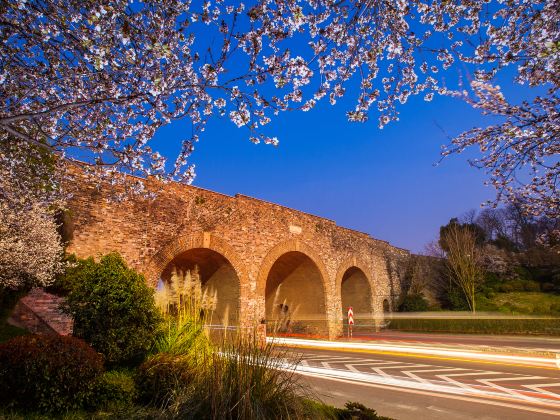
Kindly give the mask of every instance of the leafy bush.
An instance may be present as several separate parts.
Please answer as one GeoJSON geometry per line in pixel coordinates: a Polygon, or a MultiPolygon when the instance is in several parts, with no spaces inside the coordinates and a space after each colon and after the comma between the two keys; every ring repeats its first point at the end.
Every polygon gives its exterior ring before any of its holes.
{"type": "Polygon", "coordinates": [[[551,304],[550,309],[551,312],[556,313],[560,313],[560,303],[553,303],[555,304],[551,304]]]}
{"type": "Polygon", "coordinates": [[[455,310],[469,310],[469,307],[463,292],[459,288],[451,285],[447,291],[445,306],[450,309],[455,310]]]}
{"type": "Polygon", "coordinates": [[[93,409],[104,409],[102,410],[128,407],[132,406],[137,399],[138,395],[134,379],[130,372],[122,371],[109,371],[98,377],[91,387],[92,391],[87,402],[88,408],[93,409]]]}
{"type": "Polygon", "coordinates": [[[428,301],[424,298],[423,294],[407,294],[399,306],[399,311],[404,312],[416,312],[427,311],[429,307],[428,301]]]}
{"type": "Polygon", "coordinates": [[[389,418],[377,415],[376,411],[372,409],[366,407],[362,404],[355,402],[347,402],[344,409],[338,409],[338,419],[343,420],[390,420],[389,418]]]}
{"type": "Polygon", "coordinates": [[[499,287],[499,291],[504,293],[515,292],[520,292],[524,291],[531,292],[536,292],[540,291],[540,284],[536,281],[521,279],[514,279],[503,283],[499,287]]]}
{"type": "Polygon", "coordinates": [[[141,362],[153,342],[160,320],[160,316],[155,306],[153,290],[147,286],[143,276],[128,268],[122,258],[118,254],[114,253],[103,256],[98,264],[92,259],[82,262],[78,271],[73,274],[73,286],[67,298],[67,312],[74,317],[74,335],[85,340],[104,356],[107,363],[111,366],[141,362]]]}
{"type": "Polygon", "coordinates": [[[313,419],[338,420],[391,420],[390,418],[381,416],[378,415],[375,410],[368,408],[361,404],[356,402],[347,402],[344,408],[339,408],[313,400],[306,399],[304,400],[305,412],[305,418],[313,419]]]}
{"type": "Polygon", "coordinates": [[[88,395],[91,383],[103,372],[102,357],[83,341],[73,337],[36,335],[29,335],[15,338],[4,343],[0,344],[0,406],[30,409],[45,412],[62,412],[72,409],[80,408],[88,395]]]}

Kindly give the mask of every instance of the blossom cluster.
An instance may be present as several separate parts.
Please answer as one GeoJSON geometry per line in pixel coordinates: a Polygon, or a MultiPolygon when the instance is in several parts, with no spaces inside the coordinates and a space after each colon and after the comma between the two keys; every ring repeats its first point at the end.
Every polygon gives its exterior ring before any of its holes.
{"type": "Polygon", "coordinates": [[[7,3],[0,11],[0,94],[4,102],[0,110],[0,141],[14,140],[42,146],[69,159],[84,159],[95,164],[96,171],[112,179],[119,172],[190,182],[195,172],[187,159],[212,116],[227,116],[236,126],[248,130],[250,141],[277,144],[278,140],[267,132],[267,124],[280,112],[294,110],[310,111],[322,99],[334,105],[342,96],[354,96],[356,105],[346,113],[350,121],[365,122],[375,112],[380,127],[398,119],[398,107],[415,94],[430,102],[436,93],[464,98],[483,112],[503,117],[505,122],[463,133],[444,151],[444,156],[477,145],[483,156],[474,163],[488,171],[501,199],[522,195],[532,212],[558,211],[558,132],[560,40],[558,0],[459,0],[455,1],[349,0],[254,0],[247,4],[227,0],[135,2],[131,0],[19,0],[7,3]],[[178,119],[190,122],[172,169],[153,147],[151,139],[160,127],[178,119]],[[541,88],[546,93],[521,105],[508,104],[492,81],[507,66],[515,66],[515,82],[541,88]],[[464,90],[444,77],[452,67],[468,70],[472,85],[464,90]]]}

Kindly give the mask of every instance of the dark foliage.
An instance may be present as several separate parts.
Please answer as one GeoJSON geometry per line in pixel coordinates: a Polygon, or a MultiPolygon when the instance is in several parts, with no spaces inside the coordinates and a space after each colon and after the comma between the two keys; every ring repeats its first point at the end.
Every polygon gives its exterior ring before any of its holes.
{"type": "Polygon", "coordinates": [[[137,399],[138,395],[133,374],[127,371],[109,371],[99,376],[92,385],[92,390],[87,401],[87,408],[95,410],[103,410],[124,408],[133,406],[137,399]]]}
{"type": "Polygon", "coordinates": [[[84,341],[73,337],[38,335],[28,335],[12,339],[0,345],[0,405],[22,409],[53,413],[59,413],[81,408],[90,391],[90,386],[93,382],[103,371],[102,357],[97,353],[84,341]]]}
{"type": "Polygon", "coordinates": [[[399,312],[418,312],[427,311],[429,308],[429,304],[422,293],[415,294],[406,294],[399,306],[399,312]]]}
{"type": "Polygon", "coordinates": [[[469,311],[470,309],[467,302],[464,294],[456,285],[450,284],[446,290],[447,292],[442,303],[442,307],[445,309],[457,310],[462,311],[469,311]]]}
{"type": "Polygon", "coordinates": [[[476,244],[480,245],[484,244],[486,239],[485,232],[481,227],[474,223],[460,223],[457,218],[452,218],[447,225],[440,227],[439,244],[442,249],[447,252],[449,248],[444,238],[448,235],[449,230],[454,226],[456,226],[461,229],[469,230],[473,232],[475,236],[476,244]]]}
{"type": "Polygon", "coordinates": [[[389,418],[378,415],[375,410],[368,408],[362,404],[355,402],[347,402],[344,409],[338,409],[337,418],[340,420],[390,420],[389,418]]]}

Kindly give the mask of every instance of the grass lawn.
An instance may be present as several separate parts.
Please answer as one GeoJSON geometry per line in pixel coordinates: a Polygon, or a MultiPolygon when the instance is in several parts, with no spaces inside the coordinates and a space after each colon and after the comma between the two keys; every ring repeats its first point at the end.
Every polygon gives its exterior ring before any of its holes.
{"type": "Polygon", "coordinates": [[[489,299],[482,299],[478,305],[478,311],[498,311],[502,313],[515,314],[523,314],[560,316],[560,295],[548,293],[536,292],[511,292],[507,293],[497,293],[489,299]]]}

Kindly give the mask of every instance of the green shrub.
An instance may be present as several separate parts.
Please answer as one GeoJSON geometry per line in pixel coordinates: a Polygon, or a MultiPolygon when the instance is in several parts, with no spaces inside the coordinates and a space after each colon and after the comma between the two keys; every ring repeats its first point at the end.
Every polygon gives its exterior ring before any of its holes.
{"type": "Polygon", "coordinates": [[[353,402],[347,402],[344,409],[339,409],[337,418],[341,420],[390,420],[389,418],[378,415],[375,410],[368,408],[361,403],[353,402]]]}
{"type": "Polygon", "coordinates": [[[456,310],[469,310],[469,307],[463,292],[459,288],[455,286],[450,286],[447,292],[447,305],[449,309],[456,310]]]}
{"type": "Polygon", "coordinates": [[[555,313],[560,313],[560,303],[552,303],[550,307],[550,312],[555,313]]]}
{"type": "Polygon", "coordinates": [[[101,356],[82,340],[73,337],[38,335],[27,335],[10,340],[0,345],[0,405],[7,407],[21,408],[56,413],[80,408],[87,397],[92,383],[103,372],[103,365],[101,356]]]}
{"type": "Polygon", "coordinates": [[[361,404],[356,402],[347,402],[344,408],[339,408],[313,400],[305,399],[303,401],[305,409],[305,413],[304,418],[308,419],[339,420],[391,420],[390,418],[381,416],[378,415],[375,410],[368,408],[361,404]]]}
{"type": "Polygon", "coordinates": [[[73,275],[73,286],[67,298],[67,312],[74,317],[74,335],[85,340],[104,356],[108,365],[114,366],[138,363],[142,360],[153,342],[161,318],[155,306],[153,290],[147,286],[143,276],[128,268],[122,258],[114,253],[101,257],[99,264],[90,259],[80,264],[80,270],[73,275]]]}
{"type": "Polygon", "coordinates": [[[97,410],[101,409],[105,410],[129,407],[134,404],[138,397],[138,393],[135,384],[134,378],[130,372],[124,371],[110,371],[104,373],[96,379],[92,386],[92,391],[87,402],[88,408],[97,410]]]}
{"type": "Polygon", "coordinates": [[[533,281],[525,280],[523,284],[524,291],[531,292],[539,292],[541,291],[541,287],[539,283],[535,281],[533,281]]]}
{"type": "Polygon", "coordinates": [[[524,280],[532,281],[533,280],[533,276],[530,270],[527,268],[521,266],[517,266],[513,268],[513,270],[519,279],[524,280]]]}
{"type": "Polygon", "coordinates": [[[429,307],[429,303],[428,302],[423,295],[424,294],[418,293],[420,294],[407,294],[399,306],[399,311],[404,312],[416,312],[427,311],[429,307]]]}

